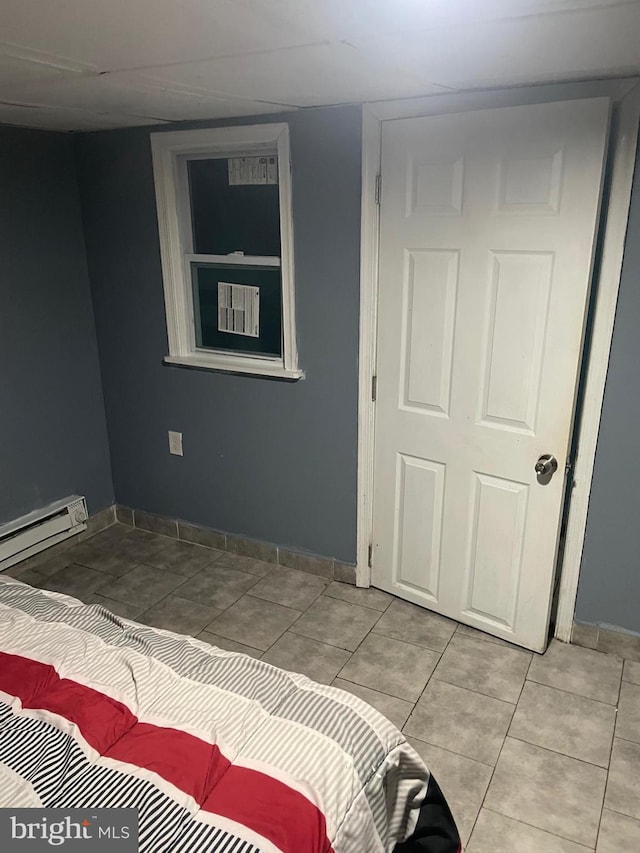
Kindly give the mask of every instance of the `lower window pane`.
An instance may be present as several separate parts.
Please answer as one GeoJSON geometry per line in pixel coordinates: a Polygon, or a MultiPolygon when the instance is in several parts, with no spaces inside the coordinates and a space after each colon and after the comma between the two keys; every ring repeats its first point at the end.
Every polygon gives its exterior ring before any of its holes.
{"type": "Polygon", "coordinates": [[[191,263],[196,341],[198,348],[210,349],[239,354],[274,357],[282,357],[282,302],[280,269],[276,267],[215,263],[191,263]]]}

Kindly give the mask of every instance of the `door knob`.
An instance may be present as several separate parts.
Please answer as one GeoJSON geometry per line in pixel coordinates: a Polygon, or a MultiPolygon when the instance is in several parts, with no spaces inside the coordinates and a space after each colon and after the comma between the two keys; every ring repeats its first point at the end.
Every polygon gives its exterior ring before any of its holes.
{"type": "Polygon", "coordinates": [[[538,459],[535,465],[535,472],[540,477],[551,477],[556,471],[558,467],[558,463],[555,457],[550,454],[543,454],[538,459]]]}

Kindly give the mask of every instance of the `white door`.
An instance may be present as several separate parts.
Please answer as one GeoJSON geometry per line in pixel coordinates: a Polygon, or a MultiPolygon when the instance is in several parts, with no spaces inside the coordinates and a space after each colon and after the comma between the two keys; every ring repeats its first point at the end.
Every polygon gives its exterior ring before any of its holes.
{"type": "Polygon", "coordinates": [[[542,652],[546,645],[567,462],[609,122],[609,99],[599,98],[383,122],[377,356],[372,584],[403,598],[529,648],[542,652]],[[536,474],[535,464],[543,454],[553,454],[559,467],[552,477],[536,474]]]}

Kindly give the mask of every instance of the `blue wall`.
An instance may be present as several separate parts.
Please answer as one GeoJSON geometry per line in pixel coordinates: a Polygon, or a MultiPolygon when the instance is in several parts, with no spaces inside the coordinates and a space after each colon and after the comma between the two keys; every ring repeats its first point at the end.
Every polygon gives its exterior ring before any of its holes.
{"type": "Polygon", "coordinates": [[[617,626],[640,633],[640,153],[637,161],[620,289],[602,414],[577,600],[576,617],[579,621],[617,626]]]}
{"type": "MultiPolygon", "coordinates": [[[[76,148],[90,275],[96,316],[116,498],[120,503],[235,533],[350,561],[355,559],[356,519],[357,374],[361,117],[359,108],[316,109],[268,119],[291,123],[298,331],[301,362],[308,378],[296,384],[164,367],[167,341],[148,128],[85,134],[77,139],[76,148]],[[184,458],[169,456],[166,433],[169,428],[184,432],[184,458]]],[[[640,454],[636,438],[640,421],[640,334],[640,177],[637,173],[589,513],[576,616],[580,620],[614,625],[640,632],[640,487],[640,454]]]]}
{"type": "Polygon", "coordinates": [[[86,495],[91,514],[114,502],[102,394],[71,138],[65,135],[0,126],[0,256],[2,267],[0,298],[0,524],[73,493],[86,495]]]}
{"type": "Polygon", "coordinates": [[[163,366],[162,359],[168,353],[153,178],[148,128],[85,134],[77,139],[77,158],[90,275],[99,344],[116,499],[119,503],[234,533],[353,562],[356,554],[356,495],[361,112],[359,107],[311,110],[265,120],[289,121],[291,135],[298,344],[306,380],[291,383],[163,366]],[[183,432],[184,458],[169,456],[166,430],[183,432]]]}
{"type": "MultiPolygon", "coordinates": [[[[76,138],[75,147],[100,355],[117,502],[228,531],[351,561],[355,559],[356,509],[357,376],[360,172],[360,110],[356,108],[312,110],[267,120],[288,120],[291,128],[299,348],[307,379],[296,384],[163,367],[167,346],[148,128],[89,134],[76,138]],[[184,458],[168,455],[166,430],[184,432],[184,458]]],[[[0,291],[0,523],[72,492],[86,494],[92,514],[114,501],[99,365],[73,157],[73,140],[67,135],[0,127],[0,255],[4,263],[0,291]]],[[[640,415],[640,172],[637,168],[581,571],[576,619],[640,631],[640,454],[637,438],[640,415]]]]}

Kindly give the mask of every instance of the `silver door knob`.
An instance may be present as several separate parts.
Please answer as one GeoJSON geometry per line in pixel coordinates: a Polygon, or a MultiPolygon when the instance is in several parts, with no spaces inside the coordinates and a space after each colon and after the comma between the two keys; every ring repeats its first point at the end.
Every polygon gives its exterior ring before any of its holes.
{"type": "Polygon", "coordinates": [[[558,467],[558,463],[555,457],[550,454],[543,454],[538,459],[535,465],[535,471],[538,476],[543,477],[551,477],[556,471],[558,467]]]}

